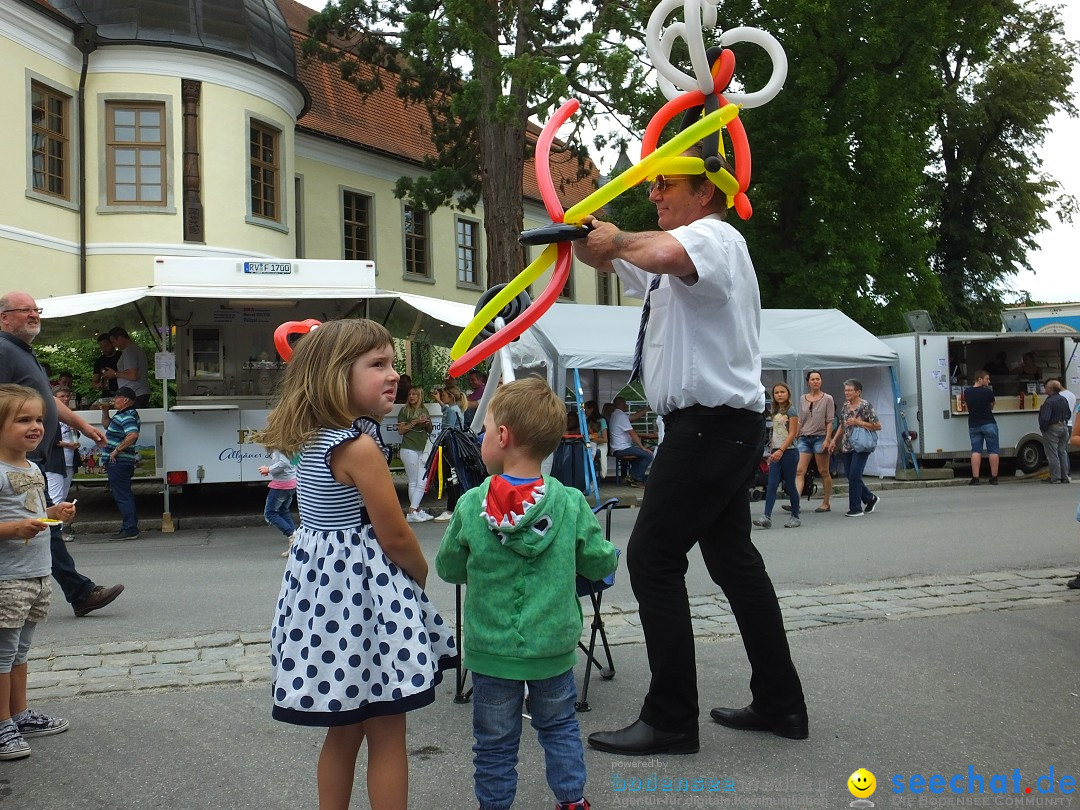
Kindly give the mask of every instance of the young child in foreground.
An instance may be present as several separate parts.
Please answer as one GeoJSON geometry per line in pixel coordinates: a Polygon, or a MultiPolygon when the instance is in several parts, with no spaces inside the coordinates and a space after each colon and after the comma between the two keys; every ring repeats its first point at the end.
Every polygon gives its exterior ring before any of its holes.
{"type": "Polygon", "coordinates": [[[26,456],[43,441],[45,404],[36,390],[19,385],[1,384],[0,389],[0,760],[20,759],[32,754],[25,738],[47,736],[65,731],[70,723],[65,719],[47,716],[27,707],[28,656],[35,627],[47,617],[51,592],[51,565],[50,528],[44,519],[71,521],[75,515],[75,505],[65,502],[46,508],[44,475],[26,456]]]}
{"type": "Polygon", "coordinates": [[[541,462],[556,449],[565,429],[566,413],[562,402],[541,379],[529,378],[505,384],[493,397],[484,420],[483,459],[493,476],[462,495],[436,555],[436,571],[446,582],[467,584],[464,607],[464,666],[473,673],[475,791],[482,810],[503,810],[513,805],[517,783],[516,769],[524,688],[528,683],[532,722],[546,756],[546,777],[561,810],[589,808],[584,796],[586,770],[575,706],[576,688],[573,670],[584,620],[576,588],[577,574],[596,581],[614,572],[618,559],[582,493],[541,474],[541,462]]]}
{"type": "Polygon", "coordinates": [[[409,801],[405,713],[431,704],[441,671],[456,664],[455,643],[450,630],[423,591],[429,569],[414,532],[406,522],[388,465],[389,450],[380,438],[379,422],[393,407],[399,376],[393,367],[394,353],[390,333],[378,323],[363,319],[330,321],[301,338],[284,376],[281,399],[256,441],[290,454],[301,451],[296,481],[301,523],[294,536],[271,631],[273,717],[284,722],[328,728],[317,767],[320,810],[342,810],[350,805],[356,761],[362,743],[367,740],[367,792],[372,810],[405,810],[409,801]]]}

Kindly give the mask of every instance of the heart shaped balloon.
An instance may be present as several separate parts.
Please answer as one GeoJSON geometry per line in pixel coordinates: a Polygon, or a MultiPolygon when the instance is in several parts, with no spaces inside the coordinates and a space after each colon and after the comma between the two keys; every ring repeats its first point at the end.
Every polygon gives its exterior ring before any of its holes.
{"type": "Polygon", "coordinates": [[[274,336],[275,347],[280,357],[287,362],[292,358],[292,347],[289,341],[289,335],[304,335],[320,326],[321,322],[315,319],[307,319],[303,321],[291,321],[282,324],[275,329],[274,336]]]}

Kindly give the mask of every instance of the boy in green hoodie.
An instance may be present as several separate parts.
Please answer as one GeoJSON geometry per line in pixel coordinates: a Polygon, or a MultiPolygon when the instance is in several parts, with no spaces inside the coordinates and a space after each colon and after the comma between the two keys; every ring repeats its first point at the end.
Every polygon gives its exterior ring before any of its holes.
{"type": "Polygon", "coordinates": [[[612,573],[618,564],[615,548],[608,542],[582,493],[541,474],[541,462],[557,448],[567,421],[563,403],[541,379],[527,378],[503,385],[492,398],[484,420],[483,459],[493,476],[462,495],[435,559],[437,574],[449,583],[465,584],[463,665],[473,673],[475,791],[482,810],[508,810],[515,799],[524,685],[528,683],[533,727],[545,752],[547,780],[561,810],[586,810],[584,754],[575,710],[576,688],[573,669],[584,620],[576,589],[577,574],[596,581],[612,573]]]}

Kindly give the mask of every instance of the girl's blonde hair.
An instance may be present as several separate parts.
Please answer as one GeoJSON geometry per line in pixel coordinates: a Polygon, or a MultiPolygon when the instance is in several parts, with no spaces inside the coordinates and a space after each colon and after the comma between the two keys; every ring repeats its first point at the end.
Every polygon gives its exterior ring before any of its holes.
{"type": "Polygon", "coordinates": [[[464,412],[468,407],[469,402],[466,396],[457,385],[448,385],[443,390],[450,399],[452,404],[456,404],[464,412]]]}
{"type": "Polygon", "coordinates": [[[349,394],[349,378],[352,365],[363,354],[392,344],[391,335],[381,324],[365,319],[328,321],[300,339],[286,368],[280,387],[281,397],[278,404],[269,414],[266,427],[248,440],[290,454],[300,451],[320,428],[348,428],[354,421],[349,394]]]}
{"type": "Polygon", "coordinates": [[[43,413],[45,408],[44,399],[37,390],[26,386],[15,384],[0,384],[0,427],[6,426],[13,419],[24,402],[31,399],[36,399],[42,403],[43,413]]]}
{"type": "MultiPolygon", "coordinates": [[[[792,407],[792,397],[790,388],[785,382],[779,382],[772,385],[772,390],[778,387],[782,388],[787,392],[788,400],[786,407],[788,408],[792,407]]],[[[772,403],[771,413],[775,415],[779,412],[779,407],[774,397],[773,396],[772,403]]]]}

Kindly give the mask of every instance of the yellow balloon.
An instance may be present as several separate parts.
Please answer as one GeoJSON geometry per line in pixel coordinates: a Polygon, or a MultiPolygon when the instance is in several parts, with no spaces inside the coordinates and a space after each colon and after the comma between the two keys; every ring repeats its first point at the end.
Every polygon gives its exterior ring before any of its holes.
{"type": "Polygon", "coordinates": [[[510,302],[537,279],[547,267],[553,264],[557,255],[558,245],[553,243],[548,245],[538,258],[520,273],[475,315],[459,336],[451,350],[451,358],[456,361],[468,350],[475,339],[489,322],[510,302]]]}
{"type": "Polygon", "coordinates": [[[657,166],[655,172],[650,172],[645,178],[651,181],[659,174],[678,174],[695,175],[702,174],[705,170],[704,161],[698,157],[679,155],[667,159],[657,166]]]}
{"type": "Polygon", "coordinates": [[[687,148],[712,132],[720,130],[739,114],[738,105],[729,104],[701,118],[665,144],[566,211],[563,222],[573,224],[580,224],[585,218],[646,178],[650,172],[659,173],[657,166],[668,159],[676,157],[687,148]]]}

